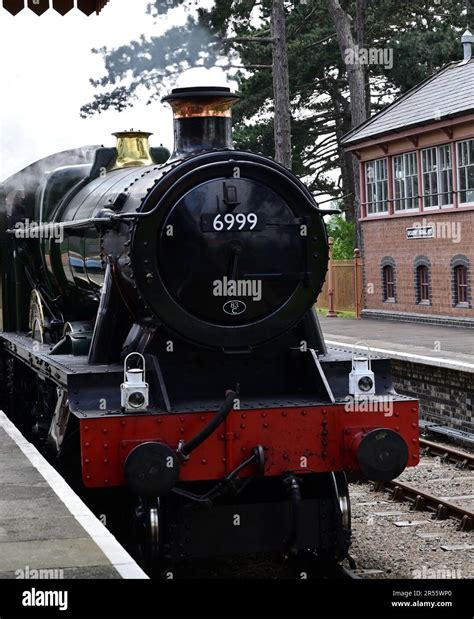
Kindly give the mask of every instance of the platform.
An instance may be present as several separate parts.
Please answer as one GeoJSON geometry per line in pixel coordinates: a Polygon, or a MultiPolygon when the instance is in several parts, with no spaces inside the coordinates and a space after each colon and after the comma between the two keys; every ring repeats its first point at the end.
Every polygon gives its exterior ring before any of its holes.
{"type": "Polygon", "coordinates": [[[4,414],[0,413],[0,578],[148,578],[145,574],[107,529],[71,489],[60,475],[24,437],[4,414]]]}
{"type": "Polygon", "coordinates": [[[474,373],[474,334],[472,329],[390,321],[362,319],[328,318],[322,315],[318,315],[327,346],[338,349],[352,350],[355,344],[362,340],[370,346],[373,354],[417,363],[466,372],[474,373]]]}

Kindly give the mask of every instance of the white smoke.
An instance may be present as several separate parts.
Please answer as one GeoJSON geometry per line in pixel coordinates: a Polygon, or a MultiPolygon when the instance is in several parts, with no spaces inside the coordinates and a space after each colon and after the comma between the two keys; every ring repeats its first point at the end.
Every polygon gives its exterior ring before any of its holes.
{"type": "Polygon", "coordinates": [[[229,81],[225,72],[222,68],[218,67],[207,68],[203,67],[194,67],[183,72],[179,77],[176,84],[177,87],[200,87],[204,86],[223,87],[228,87],[235,91],[237,84],[233,81],[229,81]]]}

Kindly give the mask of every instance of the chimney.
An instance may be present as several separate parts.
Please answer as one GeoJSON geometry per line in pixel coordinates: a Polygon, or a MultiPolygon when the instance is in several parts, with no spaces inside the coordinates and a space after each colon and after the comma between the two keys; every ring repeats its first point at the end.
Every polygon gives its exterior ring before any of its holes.
{"type": "Polygon", "coordinates": [[[171,158],[174,158],[202,150],[225,148],[232,149],[232,119],[231,112],[232,106],[240,97],[228,88],[222,87],[191,87],[189,88],[175,88],[161,101],[170,103],[174,114],[174,151],[171,158]]]}
{"type": "Polygon", "coordinates": [[[464,60],[469,60],[472,56],[472,45],[474,42],[474,35],[470,31],[468,27],[461,37],[461,41],[463,45],[464,56],[464,60]]]}

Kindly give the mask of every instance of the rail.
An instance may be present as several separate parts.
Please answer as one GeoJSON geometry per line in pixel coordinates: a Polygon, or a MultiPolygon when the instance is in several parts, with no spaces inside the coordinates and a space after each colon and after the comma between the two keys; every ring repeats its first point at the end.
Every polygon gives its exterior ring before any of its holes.
{"type": "Polygon", "coordinates": [[[419,444],[425,455],[440,456],[442,461],[452,462],[460,466],[460,468],[466,468],[474,471],[474,454],[471,454],[453,447],[442,445],[435,442],[424,439],[420,439],[419,444]]]}
{"type": "Polygon", "coordinates": [[[449,518],[459,521],[461,531],[470,531],[474,526],[474,512],[433,495],[429,493],[399,481],[390,481],[388,482],[376,482],[375,485],[376,490],[386,490],[391,493],[395,501],[408,501],[413,504],[414,510],[427,510],[435,513],[437,519],[443,520],[449,518]]]}

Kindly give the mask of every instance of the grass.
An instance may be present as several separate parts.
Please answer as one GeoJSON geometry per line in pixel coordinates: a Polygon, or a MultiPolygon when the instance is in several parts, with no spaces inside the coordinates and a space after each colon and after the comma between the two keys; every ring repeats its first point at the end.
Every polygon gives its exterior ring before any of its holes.
{"type": "MultiPolygon", "coordinates": [[[[336,311],[337,317],[355,319],[357,314],[353,311],[336,311]]],[[[317,314],[322,316],[326,316],[328,311],[329,310],[325,308],[321,308],[317,307],[317,314]]]]}

